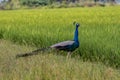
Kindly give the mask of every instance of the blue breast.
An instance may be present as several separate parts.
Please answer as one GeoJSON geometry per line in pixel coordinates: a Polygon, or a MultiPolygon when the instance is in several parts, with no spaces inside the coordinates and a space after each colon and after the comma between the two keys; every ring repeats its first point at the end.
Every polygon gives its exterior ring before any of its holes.
{"type": "Polygon", "coordinates": [[[71,50],[69,51],[74,51],[75,49],[79,47],[79,42],[75,42],[72,46],[71,44],[71,50]]]}

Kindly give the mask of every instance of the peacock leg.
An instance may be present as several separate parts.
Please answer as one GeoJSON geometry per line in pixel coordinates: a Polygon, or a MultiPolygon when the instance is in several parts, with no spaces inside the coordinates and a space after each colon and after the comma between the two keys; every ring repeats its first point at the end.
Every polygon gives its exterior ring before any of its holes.
{"type": "Polygon", "coordinates": [[[71,52],[68,52],[67,56],[67,60],[70,56],[71,59],[71,52]]]}

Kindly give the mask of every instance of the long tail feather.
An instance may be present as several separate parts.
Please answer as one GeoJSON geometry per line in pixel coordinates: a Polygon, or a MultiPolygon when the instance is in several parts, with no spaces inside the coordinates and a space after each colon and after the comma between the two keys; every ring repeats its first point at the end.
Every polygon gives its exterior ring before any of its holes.
{"type": "Polygon", "coordinates": [[[35,50],[34,51],[23,54],[18,54],[17,53],[16,58],[22,57],[26,57],[29,56],[36,55],[39,53],[37,52],[44,51],[50,48],[50,47],[46,48],[43,48],[35,50]]]}

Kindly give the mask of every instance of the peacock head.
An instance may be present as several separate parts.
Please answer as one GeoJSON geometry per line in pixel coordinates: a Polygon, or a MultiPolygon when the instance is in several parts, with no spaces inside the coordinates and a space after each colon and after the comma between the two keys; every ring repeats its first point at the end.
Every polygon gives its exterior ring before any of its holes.
{"type": "Polygon", "coordinates": [[[78,22],[77,24],[75,20],[73,23],[73,25],[75,25],[77,27],[81,26],[80,25],[78,22]]]}
{"type": "Polygon", "coordinates": [[[79,27],[81,25],[78,23],[76,23],[76,27],[79,27]]]}

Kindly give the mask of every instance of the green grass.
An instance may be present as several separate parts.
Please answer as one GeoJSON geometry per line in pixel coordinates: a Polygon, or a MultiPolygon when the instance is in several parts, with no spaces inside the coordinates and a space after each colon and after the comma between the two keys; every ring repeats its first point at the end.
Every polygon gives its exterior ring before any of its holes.
{"type": "Polygon", "coordinates": [[[27,52],[32,50],[35,49],[35,48],[27,46],[22,46],[16,45],[10,42],[4,40],[0,40],[0,79],[3,80],[120,80],[120,72],[117,70],[110,67],[107,67],[100,63],[83,62],[83,61],[76,57],[76,58],[65,59],[67,58],[65,57],[60,55],[52,54],[54,53],[46,54],[40,54],[36,56],[26,57],[28,58],[22,58],[16,59],[15,56],[16,54],[21,53],[27,52]]]}
{"type": "Polygon", "coordinates": [[[81,26],[79,29],[79,35],[80,47],[73,53],[76,54],[80,54],[80,58],[84,61],[98,61],[102,62],[107,65],[109,65],[113,67],[120,68],[120,19],[120,8],[119,6],[115,7],[103,7],[83,8],[70,8],[64,9],[66,8],[58,9],[44,9],[38,10],[40,9],[30,10],[22,10],[4,11],[0,11],[0,38],[3,39],[9,40],[16,43],[21,44],[25,44],[38,47],[40,48],[44,47],[49,46],[55,43],[66,40],[71,40],[73,39],[74,29],[75,28],[72,23],[74,21],[80,22],[81,26]]]}

